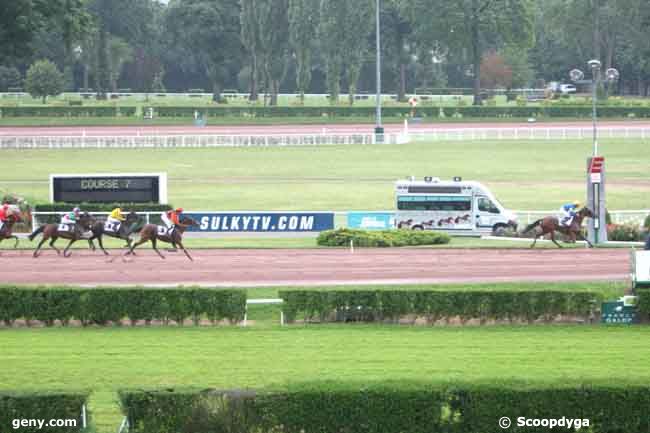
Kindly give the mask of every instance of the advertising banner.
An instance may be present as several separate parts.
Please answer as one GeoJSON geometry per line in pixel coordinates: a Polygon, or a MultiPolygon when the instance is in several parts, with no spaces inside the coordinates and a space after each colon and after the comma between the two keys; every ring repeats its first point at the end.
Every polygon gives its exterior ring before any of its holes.
{"type": "Polygon", "coordinates": [[[215,212],[187,212],[183,214],[190,217],[199,223],[199,227],[191,227],[187,231],[196,232],[318,232],[334,228],[334,213],[322,212],[229,212],[225,213],[215,212]]]}
{"type": "Polygon", "coordinates": [[[395,213],[381,212],[348,212],[347,227],[352,228],[370,230],[382,230],[391,229],[394,227],[395,217],[395,213]]]}

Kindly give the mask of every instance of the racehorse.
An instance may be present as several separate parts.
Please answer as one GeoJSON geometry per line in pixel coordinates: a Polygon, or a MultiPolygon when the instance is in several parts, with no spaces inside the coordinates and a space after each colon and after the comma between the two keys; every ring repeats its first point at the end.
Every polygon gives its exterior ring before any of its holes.
{"type": "Polygon", "coordinates": [[[157,248],[157,241],[167,242],[180,247],[188,258],[193,262],[193,259],[182,243],[182,236],[187,227],[200,225],[196,221],[189,217],[182,217],[182,218],[172,231],[170,234],[166,226],[159,226],[152,224],[146,224],[140,232],[140,239],[136,242],[132,244],[129,250],[125,255],[133,254],[135,248],[149,241],[151,241],[153,249],[161,258],[166,259],[157,248]]]}
{"type": "Polygon", "coordinates": [[[129,236],[135,231],[132,225],[138,222],[139,218],[135,212],[130,212],[127,216],[124,222],[120,223],[118,228],[111,224],[107,224],[101,221],[97,221],[90,229],[94,235],[88,240],[90,248],[94,251],[95,247],[93,240],[97,239],[98,242],[101,249],[105,255],[110,255],[104,248],[102,239],[104,235],[124,240],[126,240],[128,249],[130,248],[133,241],[129,236]]]}
{"type": "Polygon", "coordinates": [[[18,247],[19,240],[17,236],[13,235],[12,230],[13,225],[21,220],[21,216],[19,208],[16,206],[10,206],[9,208],[11,212],[7,217],[0,230],[0,242],[5,239],[15,239],[14,249],[18,247]]]}
{"type": "Polygon", "coordinates": [[[532,223],[523,229],[522,233],[526,233],[533,229],[536,229],[534,242],[531,244],[531,248],[535,247],[536,242],[539,237],[551,233],[551,239],[559,248],[563,248],[555,239],[555,230],[570,237],[570,242],[575,243],[577,237],[586,241],[589,247],[593,247],[590,241],[584,237],[581,231],[582,222],[584,218],[594,216],[593,212],[588,207],[584,207],[577,212],[569,226],[560,225],[559,220],[556,216],[547,216],[532,223]]]}
{"type": "Polygon", "coordinates": [[[69,247],[78,240],[83,239],[90,239],[86,236],[95,222],[95,218],[86,212],[79,217],[77,223],[70,229],[70,224],[48,224],[42,225],[28,236],[31,242],[37,235],[42,234],[42,238],[32,256],[37,257],[42,246],[48,239],[52,239],[49,244],[60,256],[61,251],[53,245],[59,237],[70,240],[68,244],[65,248],[63,252],[64,257],[70,257],[69,247]]]}

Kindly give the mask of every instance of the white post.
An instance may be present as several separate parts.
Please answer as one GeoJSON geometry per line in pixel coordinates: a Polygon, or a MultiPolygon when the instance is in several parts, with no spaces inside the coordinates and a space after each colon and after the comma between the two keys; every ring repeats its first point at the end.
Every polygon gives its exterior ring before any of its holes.
{"type": "Polygon", "coordinates": [[[350,253],[352,253],[353,255],[354,251],[354,246],[352,238],[350,241],[350,253]]]}
{"type": "Polygon", "coordinates": [[[86,407],[84,403],[82,406],[82,426],[84,429],[87,428],[87,422],[86,411],[86,407]]]}

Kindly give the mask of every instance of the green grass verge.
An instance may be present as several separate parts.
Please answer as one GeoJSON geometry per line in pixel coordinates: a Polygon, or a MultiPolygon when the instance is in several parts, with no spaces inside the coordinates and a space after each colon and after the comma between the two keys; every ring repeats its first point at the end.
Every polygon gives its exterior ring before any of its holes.
{"type": "MultiPolygon", "coordinates": [[[[154,149],[13,150],[0,151],[4,169],[0,173],[0,189],[9,190],[43,202],[49,199],[49,173],[166,171],[169,176],[169,197],[173,204],[196,210],[224,209],[233,210],[394,210],[394,181],[409,175],[417,176],[434,175],[446,180],[456,176],[485,183],[509,209],[557,209],[569,199],[585,199],[585,160],[592,150],[589,140],[520,141],[424,142],[405,145],[262,148],[154,149]]],[[[650,207],[650,182],[647,178],[649,140],[602,139],[600,148],[607,159],[607,201],[610,209],[646,209],[650,207]]]]}
{"type": "Polygon", "coordinates": [[[121,419],[115,393],[119,388],[182,386],[229,388],[281,386],[289,382],[322,380],[359,382],[423,380],[446,382],[510,382],[563,385],[569,383],[650,384],[650,371],[646,362],[650,354],[650,327],[551,326],[463,328],[423,328],[384,326],[323,326],[316,328],[289,327],[272,329],[204,328],[72,329],[4,330],[0,333],[3,367],[0,371],[0,382],[4,388],[17,390],[92,389],[91,406],[98,432],[115,432],[121,419]]]}

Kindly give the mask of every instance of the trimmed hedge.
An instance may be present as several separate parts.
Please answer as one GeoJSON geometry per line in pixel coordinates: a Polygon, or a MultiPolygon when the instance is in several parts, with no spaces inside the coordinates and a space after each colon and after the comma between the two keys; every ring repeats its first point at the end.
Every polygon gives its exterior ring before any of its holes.
{"type": "Polygon", "coordinates": [[[638,297],[638,312],[642,320],[650,320],[650,288],[636,288],[636,294],[638,297]]]}
{"type": "Polygon", "coordinates": [[[392,290],[355,290],[351,291],[335,290],[320,291],[310,290],[284,290],[279,292],[279,297],[283,299],[282,309],[286,322],[290,323],[295,321],[298,315],[303,316],[307,322],[316,319],[322,322],[335,321],[381,322],[386,321],[397,322],[400,318],[409,315],[426,318],[429,323],[457,318],[463,323],[473,319],[480,319],[482,324],[489,320],[526,321],[530,323],[540,319],[549,322],[558,316],[576,316],[585,320],[591,319],[602,300],[602,296],[594,292],[538,291],[516,291],[418,290],[414,291],[392,290]]]}
{"type": "MultiPolygon", "coordinates": [[[[350,384],[313,383],[293,386],[286,390],[247,392],[205,390],[119,391],[123,413],[127,416],[130,433],[227,432],[231,433],[258,432],[315,433],[353,432],[358,433],[408,433],[439,432],[471,433],[500,430],[498,420],[507,415],[512,421],[510,432],[548,431],[548,428],[517,427],[518,417],[533,419],[557,419],[565,416],[580,421],[580,427],[592,433],[648,433],[650,426],[650,386],[617,387],[611,386],[544,386],[521,388],[505,385],[466,385],[450,386],[422,383],[350,384]]],[[[553,431],[568,432],[574,429],[555,427],[553,431]]]]}
{"type": "Polygon", "coordinates": [[[341,247],[345,247],[350,246],[350,241],[353,241],[354,246],[365,247],[394,247],[424,245],[433,245],[448,244],[452,238],[447,234],[433,231],[417,231],[406,229],[401,229],[374,231],[356,229],[340,228],[341,229],[328,230],[321,232],[317,238],[317,244],[322,246],[341,247]]]}
{"type": "MultiPolygon", "coordinates": [[[[81,417],[82,405],[87,404],[89,393],[85,392],[69,393],[45,392],[35,393],[0,391],[0,431],[18,431],[22,433],[53,433],[78,432],[83,430],[81,417]],[[17,420],[35,420],[33,419],[43,420],[47,422],[53,419],[74,419],[78,422],[76,427],[44,427],[40,429],[36,427],[21,427],[15,430],[12,421],[17,420]]],[[[89,415],[87,410],[86,415],[87,424],[90,424],[89,415]]]]}
{"type": "MultiPolygon", "coordinates": [[[[230,106],[186,107],[160,106],[154,108],[157,117],[184,117],[193,118],[196,111],[208,117],[324,117],[330,118],[345,117],[374,117],[374,107],[368,106],[282,106],[264,107],[230,106]]],[[[565,117],[576,118],[590,118],[592,114],[592,109],[590,105],[568,105],[562,106],[510,106],[506,107],[490,106],[461,106],[455,107],[421,106],[417,107],[417,116],[421,117],[438,118],[442,112],[446,118],[456,116],[471,118],[517,118],[546,117],[561,118],[565,117]]],[[[598,111],[599,117],[627,117],[631,116],[645,118],[650,117],[650,107],[627,106],[599,106],[598,111]]],[[[411,108],[406,106],[389,106],[382,108],[382,114],[387,117],[405,117],[410,116],[411,108]]]]}
{"type": "Polygon", "coordinates": [[[242,290],[223,290],[196,288],[162,289],[132,288],[119,289],[113,288],[84,289],[76,288],[42,288],[38,287],[22,288],[7,286],[0,288],[0,320],[7,326],[11,326],[16,320],[24,319],[29,327],[35,319],[49,326],[53,326],[57,321],[65,327],[73,319],[79,320],[84,326],[95,324],[99,325],[120,324],[123,319],[128,319],[132,325],[139,321],[149,324],[156,319],[166,325],[172,320],[180,325],[190,317],[196,325],[205,316],[214,324],[225,318],[235,323],[243,320],[246,307],[246,292],[242,290]]]}
{"type": "Polygon", "coordinates": [[[162,212],[173,208],[170,204],[147,203],[70,203],[59,202],[56,203],[38,204],[34,206],[34,211],[39,212],[64,212],[69,211],[75,207],[80,207],[83,211],[94,212],[109,212],[118,207],[122,208],[124,210],[140,212],[145,212],[149,211],[153,212],[158,211],[162,212]]]}
{"type": "Polygon", "coordinates": [[[15,107],[0,107],[1,117],[106,117],[131,116],[135,115],[136,107],[93,106],[31,106],[27,107],[23,106],[15,107]]]}

